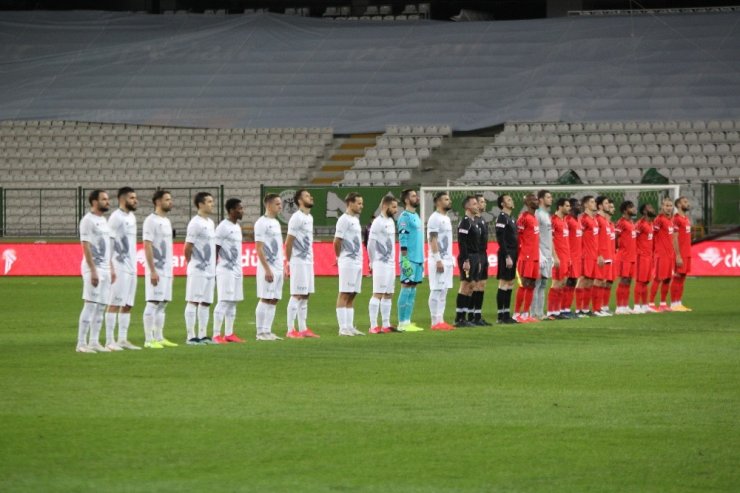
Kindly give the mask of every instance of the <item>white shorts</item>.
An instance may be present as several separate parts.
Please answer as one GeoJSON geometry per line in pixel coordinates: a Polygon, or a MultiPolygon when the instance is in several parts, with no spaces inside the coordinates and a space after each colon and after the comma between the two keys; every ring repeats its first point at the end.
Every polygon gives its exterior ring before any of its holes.
{"type": "Polygon", "coordinates": [[[172,295],[173,277],[164,277],[160,275],[157,286],[153,286],[151,283],[150,274],[145,274],[145,301],[158,302],[167,302],[172,301],[172,295]]]}
{"type": "Polygon", "coordinates": [[[362,265],[348,264],[341,265],[338,266],[339,278],[339,292],[344,293],[361,293],[362,276],[362,265]]]}
{"type": "Polygon", "coordinates": [[[232,272],[217,272],[216,281],[218,300],[238,302],[244,300],[243,289],[243,275],[236,275],[232,272]]]}
{"type": "Polygon", "coordinates": [[[257,266],[256,282],[257,286],[257,296],[259,299],[272,300],[280,300],[282,297],[282,293],[284,278],[284,274],[282,270],[272,270],[273,274],[273,281],[268,283],[265,279],[265,272],[260,263],[257,266]]]}
{"type": "Polygon", "coordinates": [[[290,262],[290,295],[307,295],[315,292],[314,279],[314,273],[313,264],[298,263],[290,262]]]}
{"type": "Polygon", "coordinates": [[[373,288],[373,293],[391,294],[395,292],[395,282],[396,278],[395,273],[395,265],[393,264],[389,265],[385,263],[377,262],[373,262],[372,268],[373,288]]]}
{"type": "Polygon", "coordinates": [[[103,304],[107,304],[110,297],[111,283],[111,276],[110,271],[102,270],[98,269],[98,275],[99,281],[97,287],[93,287],[91,280],[91,275],[88,271],[83,273],[83,292],[82,297],[85,301],[103,304]]]}
{"type": "Polygon", "coordinates": [[[137,286],[137,277],[135,273],[121,272],[117,272],[116,280],[111,286],[110,299],[108,304],[114,306],[127,306],[132,307],[134,304],[137,286]]]}
{"type": "Polygon", "coordinates": [[[549,279],[552,275],[552,270],[554,263],[554,259],[550,258],[541,257],[540,262],[540,274],[541,278],[545,278],[549,279]]]}
{"type": "Polygon", "coordinates": [[[444,264],[444,272],[441,273],[437,272],[436,266],[436,262],[428,262],[428,273],[430,290],[434,290],[451,289],[453,286],[453,264],[444,264]]]}
{"type": "Polygon", "coordinates": [[[215,282],[215,278],[211,278],[195,275],[188,275],[186,283],[186,293],[185,300],[189,302],[200,303],[206,303],[211,304],[214,298],[215,282]]]}

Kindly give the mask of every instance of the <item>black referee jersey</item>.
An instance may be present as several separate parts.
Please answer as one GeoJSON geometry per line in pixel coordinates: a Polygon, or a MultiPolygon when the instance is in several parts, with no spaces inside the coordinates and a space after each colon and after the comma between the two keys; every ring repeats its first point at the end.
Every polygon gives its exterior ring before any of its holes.
{"type": "Polygon", "coordinates": [[[476,219],[465,215],[459,224],[458,229],[458,241],[459,249],[458,260],[461,263],[473,256],[477,256],[481,251],[481,231],[476,219]]]}
{"type": "Polygon", "coordinates": [[[488,225],[485,220],[482,216],[476,216],[475,219],[477,225],[480,231],[480,238],[479,242],[480,246],[479,248],[479,252],[484,254],[487,253],[488,243],[488,225]]]}
{"type": "Polygon", "coordinates": [[[508,256],[513,259],[517,259],[518,249],[518,236],[516,223],[514,221],[509,215],[502,211],[498,216],[496,222],[496,237],[499,247],[498,256],[501,258],[508,256]]]}

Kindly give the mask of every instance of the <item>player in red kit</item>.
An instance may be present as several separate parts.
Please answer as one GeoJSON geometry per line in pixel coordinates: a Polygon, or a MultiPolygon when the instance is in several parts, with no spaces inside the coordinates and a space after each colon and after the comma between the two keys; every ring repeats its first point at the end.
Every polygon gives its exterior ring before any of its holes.
{"type": "Polygon", "coordinates": [[[583,231],[578,217],[581,211],[581,205],[579,200],[575,198],[569,198],[570,207],[570,213],[565,217],[569,232],[569,250],[571,258],[570,268],[561,301],[561,314],[567,318],[576,318],[576,316],[570,309],[573,303],[576,290],[577,281],[581,275],[582,265],[582,239],[583,231]]]}
{"type": "Polygon", "coordinates": [[[539,205],[537,197],[533,192],[525,196],[525,204],[527,208],[518,218],[517,225],[519,244],[518,253],[517,270],[521,280],[521,286],[517,292],[516,303],[516,312],[514,318],[521,323],[537,322],[536,318],[530,317],[529,312],[532,302],[536,280],[540,277],[539,226],[538,221],[534,214],[539,205]]]}
{"type": "Polygon", "coordinates": [[[565,286],[571,267],[572,260],[569,245],[569,229],[566,218],[570,215],[570,202],[565,198],[559,198],[556,203],[556,212],[551,216],[553,249],[553,255],[552,282],[548,296],[548,319],[563,319],[571,317],[561,315],[562,305],[562,301],[566,293],[565,286]]]}
{"type": "Polygon", "coordinates": [[[674,204],[670,198],[664,198],[661,207],[661,213],[653,220],[654,236],[654,282],[650,291],[650,302],[654,302],[656,293],[660,287],[660,306],[657,311],[671,311],[666,302],[672,276],[675,268],[683,266],[683,261],[681,257],[672,217],[674,204]]]}
{"type": "Polygon", "coordinates": [[[579,217],[582,230],[582,261],[581,276],[579,279],[576,290],[576,298],[577,314],[581,317],[591,316],[593,313],[589,311],[593,292],[593,285],[596,274],[598,252],[597,254],[599,228],[595,218],[596,210],[596,199],[592,196],[584,196],[581,201],[583,212],[579,217]]]}
{"type": "Polygon", "coordinates": [[[629,314],[633,313],[629,307],[630,286],[635,275],[635,265],[637,256],[636,243],[636,230],[632,218],[636,214],[637,210],[635,204],[631,201],[625,201],[620,204],[620,211],[622,215],[616,224],[615,229],[617,249],[615,268],[615,273],[620,279],[617,291],[617,307],[614,314],[629,314]]]}
{"type": "Polygon", "coordinates": [[[671,286],[671,311],[693,311],[682,304],[682,298],[686,276],[691,271],[691,220],[687,213],[690,209],[690,205],[689,201],[686,197],[682,196],[675,201],[675,214],[673,217],[674,230],[677,238],[680,256],[683,261],[683,265],[676,267],[671,286]]]}
{"type": "Polygon", "coordinates": [[[645,203],[640,206],[640,213],[641,217],[635,225],[636,245],[635,281],[634,296],[635,312],[640,313],[647,313],[655,310],[648,306],[648,286],[652,276],[654,248],[654,232],[653,221],[656,215],[654,208],[651,204],[645,203]]]}
{"type": "Polygon", "coordinates": [[[597,210],[596,220],[599,227],[597,253],[597,266],[592,299],[593,311],[596,316],[611,316],[612,314],[609,310],[609,300],[611,292],[611,286],[614,280],[613,265],[615,254],[614,229],[610,219],[612,210],[612,204],[608,197],[600,196],[596,198],[597,210]]]}

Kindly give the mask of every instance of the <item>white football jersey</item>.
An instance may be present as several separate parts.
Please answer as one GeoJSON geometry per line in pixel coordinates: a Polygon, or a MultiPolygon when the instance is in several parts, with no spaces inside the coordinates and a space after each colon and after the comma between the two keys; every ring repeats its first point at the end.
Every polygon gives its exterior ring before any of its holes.
{"type": "Polygon", "coordinates": [[[277,219],[263,216],[257,220],[254,226],[255,241],[263,243],[263,251],[267,262],[273,270],[282,271],[284,263],[283,242],[280,224],[277,219]]]}
{"type": "Polygon", "coordinates": [[[229,273],[240,277],[243,275],[242,264],[242,231],[240,225],[234,223],[225,218],[218,226],[215,231],[215,243],[219,248],[217,270],[218,274],[229,273]]]}
{"type": "MultiPolygon", "coordinates": [[[[112,235],[107,221],[105,217],[89,212],[81,219],[79,229],[81,242],[88,242],[90,246],[93,262],[97,269],[110,271],[111,253],[111,241],[112,235]]],[[[85,273],[91,272],[83,255],[81,266],[82,272],[85,273]]]]}
{"type": "MultiPolygon", "coordinates": [[[[437,233],[437,241],[440,257],[444,264],[453,265],[454,259],[452,250],[453,240],[451,221],[448,216],[435,211],[430,216],[427,225],[427,236],[429,239],[430,233],[437,233]]],[[[430,248],[429,255],[431,258],[432,253],[430,248]]]]}
{"type": "Polygon", "coordinates": [[[136,218],[133,212],[125,212],[119,208],[114,211],[108,220],[108,224],[113,238],[113,247],[112,258],[116,272],[124,272],[132,274],[136,274],[137,270],[136,261],[136,233],[137,225],[136,218]]]}
{"type": "Polygon", "coordinates": [[[287,234],[294,237],[290,261],[306,264],[313,264],[313,216],[310,214],[305,214],[300,209],[291,216],[288,225],[287,234]]]}
{"type": "Polygon", "coordinates": [[[216,262],[215,251],[215,228],[213,220],[196,215],[189,221],[185,242],[193,244],[191,259],[187,266],[187,275],[196,275],[210,278],[215,277],[216,262]]]}
{"type": "Polygon", "coordinates": [[[374,219],[370,229],[368,241],[368,253],[374,262],[379,262],[387,265],[391,267],[395,267],[395,243],[396,227],[394,217],[385,217],[380,215],[374,219]]]}
{"type": "Polygon", "coordinates": [[[362,240],[362,233],[359,218],[345,213],[338,219],[336,227],[335,238],[343,239],[339,258],[339,262],[344,263],[351,263],[357,265],[362,265],[363,261],[362,240]]]}
{"type": "MultiPolygon", "coordinates": [[[[144,220],[142,237],[144,241],[150,241],[152,245],[153,258],[155,269],[160,277],[173,277],[173,236],[171,224],[169,218],[152,213],[144,220]]],[[[150,274],[148,263],[145,263],[145,273],[150,274]]]]}

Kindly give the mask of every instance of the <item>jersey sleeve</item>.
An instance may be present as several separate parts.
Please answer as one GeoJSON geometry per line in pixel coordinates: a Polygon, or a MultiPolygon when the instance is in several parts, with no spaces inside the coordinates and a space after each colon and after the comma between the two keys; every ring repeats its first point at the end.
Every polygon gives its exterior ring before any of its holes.
{"type": "Polygon", "coordinates": [[[187,228],[185,242],[188,243],[195,244],[195,243],[200,229],[195,220],[191,220],[188,225],[187,228]]]}
{"type": "Polygon", "coordinates": [[[458,239],[459,257],[460,261],[464,261],[468,259],[469,255],[467,246],[468,240],[470,233],[470,229],[471,225],[468,218],[466,216],[461,222],[458,227],[458,239]]]}
{"type": "Polygon", "coordinates": [[[289,235],[295,237],[297,236],[297,230],[299,229],[297,212],[295,212],[291,217],[288,223],[287,235],[289,235]]]}
{"type": "Polygon", "coordinates": [[[254,227],[254,232],[255,242],[265,243],[267,240],[266,222],[264,221],[258,220],[254,227]]]}
{"type": "Polygon", "coordinates": [[[215,230],[215,244],[220,247],[222,247],[226,241],[229,234],[228,230],[223,223],[217,226],[215,230]]]}
{"type": "Polygon", "coordinates": [[[144,222],[142,230],[142,241],[154,241],[155,232],[153,222],[150,217],[147,217],[144,222]]]}
{"type": "Polygon", "coordinates": [[[94,239],[92,234],[93,232],[92,227],[92,223],[86,219],[88,218],[84,216],[80,223],[80,240],[83,242],[88,242],[92,243],[94,239]]]}
{"type": "Polygon", "coordinates": [[[398,220],[397,227],[399,240],[399,244],[402,249],[408,249],[409,244],[410,228],[410,219],[405,212],[400,215],[398,220]]]}
{"type": "Polygon", "coordinates": [[[499,251],[502,255],[507,256],[511,256],[511,252],[508,252],[506,242],[506,231],[508,224],[507,218],[503,214],[499,214],[496,221],[495,225],[495,229],[496,239],[499,247],[499,251]]]}
{"type": "Polygon", "coordinates": [[[347,232],[347,228],[349,223],[346,221],[346,217],[344,215],[339,218],[336,225],[335,234],[335,238],[344,239],[347,232]]]}
{"type": "Polygon", "coordinates": [[[427,233],[440,233],[441,227],[441,221],[439,215],[432,215],[429,220],[427,224],[427,233]]]}
{"type": "Polygon", "coordinates": [[[117,230],[121,227],[122,220],[119,214],[114,212],[108,219],[108,225],[110,232],[111,238],[114,238],[117,230]]]}

